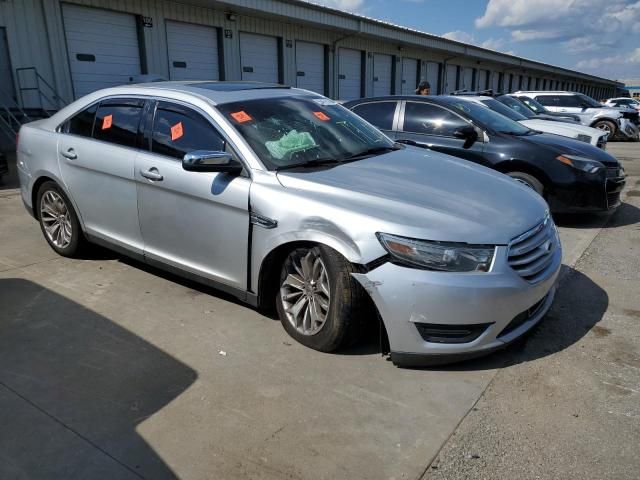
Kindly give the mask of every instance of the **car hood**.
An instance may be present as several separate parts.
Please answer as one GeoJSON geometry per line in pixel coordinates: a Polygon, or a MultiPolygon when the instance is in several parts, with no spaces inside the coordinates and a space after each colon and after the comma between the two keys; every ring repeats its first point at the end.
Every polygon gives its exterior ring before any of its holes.
{"type": "Polygon", "coordinates": [[[611,155],[605,151],[590,144],[573,139],[557,135],[544,133],[542,134],[532,135],[525,137],[520,137],[525,141],[530,142],[536,145],[544,145],[550,148],[554,155],[567,154],[578,155],[599,161],[605,165],[614,167],[619,165],[618,161],[611,155]]]}
{"type": "Polygon", "coordinates": [[[400,150],[362,160],[321,169],[278,172],[278,179],[285,188],[298,190],[305,198],[339,207],[354,214],[372,229],[405,236],[432,240],[502,245],[531,228],[543,219],[547,208],[546,202],[531,190],[502,174],[461,159],[420,148],[407,147],[400,150]]]}
{"type": "Polygon", "coordinates": [[[539,119],[529,119],[527,120],[522,120],[519,122],[531,129],[536,130],[540,130],[545,132],[554,133],[559,135],[575,137],[579,134],[586,135],[597,138],[605,134],[605,132],[594,128],[577,124],[564,123],[539,119]]]}

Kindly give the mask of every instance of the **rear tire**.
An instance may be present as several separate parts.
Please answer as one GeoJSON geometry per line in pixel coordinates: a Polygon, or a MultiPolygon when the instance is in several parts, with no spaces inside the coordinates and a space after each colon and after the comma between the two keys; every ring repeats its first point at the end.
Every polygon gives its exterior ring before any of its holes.
{"type": "Polygon", "coordinates": [[[41,185],[37,194],[35,207],[43,235],[53,250],[64,257],[76,257],[81,250],[85,242],[78,218],[69,199],[55,182],[47,181],[41,185]]]}
{"type": "Polygon", "coordinates": [[[540,195],[540,196],[544,197],[544,187],[542,183],[534,177],[526,173],[522,172],[508,172],[507,175],[526,186],[530,188],[540,195]]]}
{"type": "Polygon", "coordinates": [[[331,352],[355,342],[361,333],[366,307],[366,294],[360,285],[351,275],[355,270],[352,264],[337,252],[329,247],[319,245],[296,248],[288,254],[283,263],[280,276],[280,287],[276,295],[276,306],[280,320],[288,334],[300,343],[318,351],[331,352]]]}
{"type": "Polygon", "coordinates": [[[617,131],[617,127],[615,123],[611,121],[607,120],[601,120],[596,122],[591,126],[598,129],[609,133],[608,140],[612,140],[615,135],[616,135],[617,131]]]}

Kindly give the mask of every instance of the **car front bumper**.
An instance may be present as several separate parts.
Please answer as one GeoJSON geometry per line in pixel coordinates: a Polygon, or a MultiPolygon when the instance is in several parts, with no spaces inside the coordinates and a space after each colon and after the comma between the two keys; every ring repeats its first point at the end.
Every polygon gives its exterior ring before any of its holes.
{"type": "Polygon", "coordinates": [[[498,246],[491,272],[455,273],[430,271],[408,268],[388,262],[366,273],[353,274],[372,298],[384,323],[389,340],[392,361],[399,366],[424,366],[453,362],[479,356],[506,346],[527,332],[542,319],[552,304],[555,292],[555,285],[561,266],[561,247],[559,243],[553,254],[553,258],[544,275],[537,283],[531,284],[516,273],[508,263],[508,246],[498,246]],[[425,339],[424,325],[434,325],[440,328],[461,328],[476,332],[470,342],[429,341],[425,339]]]}
{"type": "Polygon", "coordinates": [[[556,183],[546,197],[552,213],[572,213],[606,211],[617,208],[621,204],[620,196],[626,182],[626,173],[622,167],[608,167],[594,175],[584,172],[575,172],[571,180],[563,183],[556,183]]]}

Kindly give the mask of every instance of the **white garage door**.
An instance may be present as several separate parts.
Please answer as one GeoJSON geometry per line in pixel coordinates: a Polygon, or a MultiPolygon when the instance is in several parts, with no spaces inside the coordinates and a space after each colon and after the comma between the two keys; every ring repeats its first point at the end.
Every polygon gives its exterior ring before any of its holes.
{"type": "Polygon", "coordinates": [[[439,92],[438,89],[439,83],[440,67],[438,63],[434,62],[428,62],[427,67],[426,78],[430,85],[431,89],[431,94],[436,96],[439,92]]]}
{"type": "Polygon", "coordinates": [[[339,86],[338,99],[345,100],[357,99],[361,97],[361,81],[362,59],[361,51],[344,48],[339,49],[339,86]]]}
{"type": "Polygon", "coordinates": [[[216,80],[220,79],[219,68],[219,59],[217,29],[213,27],[204,26],[171,21],[167,21],[166,26],[169,66],[169,75],[171,80],[216,80]]]}
{"type": "Polygon", "coordinates": [[[455,65],[447,65],[446,71],[446,75],[444,91],[447,94],[455,91],[456,89],[457,69],[459,68],[455,65]]]}
{"type": "Polygon", "coordinates": [[[499,79],[500,81],[500,76],[498,72],[492,72],[492,74],[491,87],[494,92],[495,93],[502,92],[499,79]]]}
{"type": "Polygon", "coordinates": [[[473,88],[473,68],[465,67],[462,71],[462,77],[460,82],[459,89],[463,89],[472,90],[473,88]]]}
{"type": "Polygon", "coordinates": [[[402,74],[401,93],[406,95],[409,94],[414,94],[417,87],[418,81],[418,60],[409,58],[402,58],[402,74]]]}
{"type": "Polygon", "coordinates": [[[63,4],[62,9],[69,62],[75,97],[78,98],[99,89],[128,83],[135,76],[140,74],[140,54],[135,17],[129,14],[67,4],[63,4]]]}
{"type": "Polygon", "coordinates": [[[477,88],[480,92],[487,89],[487,70],[479,70],[478,73],[477,84],[477,88]]]}
{"type": "Polygon", "coordinates": [[[257,81],[273,83],[279,83],[279,68],[278,41],[276,37],[240,32],[240,48],[242,80],[257,81]]]}
{"type": "Polygon", "coordinates": [[[297,73],[296,82],[297,87],[313,91],[324,95],[325,91],[325,55],[324,46],[321,44],[298,41],[296,43],[296,69],[297,73]]]}
{"type": "Polygon", "coordinates": [[[373,96],[379,96],[390,95],[392,92],[392,61],[393,59],[391,55],[377,54],[373,54],[373,96]]]}

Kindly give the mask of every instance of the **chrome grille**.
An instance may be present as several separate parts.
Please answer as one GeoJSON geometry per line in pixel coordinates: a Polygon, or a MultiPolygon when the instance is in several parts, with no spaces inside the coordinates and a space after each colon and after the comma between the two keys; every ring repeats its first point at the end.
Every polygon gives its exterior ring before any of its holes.
{"type": "Polygon", "coordinates": [[[544,278],[553,261],[553,254],[558,247],[559,241],[553,220],[547,215],[541,223],[532,229],[513,239],[509,245],[508,258],[509,265],[523,278],[530,283],[536,283],[544,278]]]}

